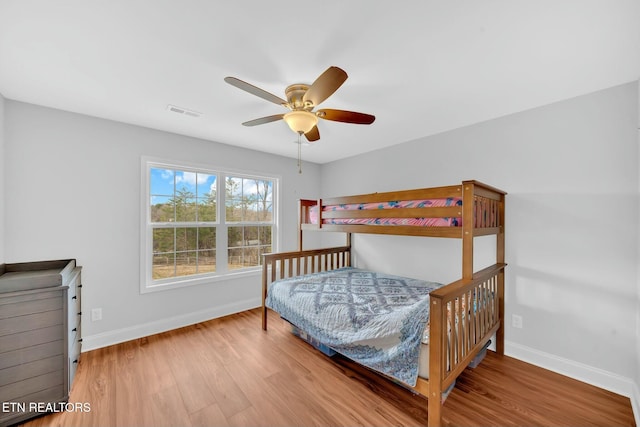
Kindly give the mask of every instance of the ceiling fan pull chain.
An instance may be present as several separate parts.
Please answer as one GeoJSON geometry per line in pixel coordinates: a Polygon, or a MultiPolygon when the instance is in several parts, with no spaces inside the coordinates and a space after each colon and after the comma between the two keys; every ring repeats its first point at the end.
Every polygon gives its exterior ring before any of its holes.
{"type": "Polygon", "coordinates": [[[301,133],[298,133],[298,173],[300,174],[302,173],[301,164],[301,133]]]}

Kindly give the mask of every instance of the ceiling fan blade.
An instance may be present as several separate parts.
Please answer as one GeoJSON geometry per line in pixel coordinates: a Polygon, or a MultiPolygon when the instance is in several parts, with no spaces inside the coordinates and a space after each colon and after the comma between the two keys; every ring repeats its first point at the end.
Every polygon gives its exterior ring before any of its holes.
{"type": "Polygon", "coordinates": [[[315,80],[303,96],[303,102],[311,102],[314,106],[318,105],[334,93],[346,80],[348,76],[345,71],[335,66],[331,66],[315,80]]]}
{"type": "Polygon", "coordinates": [[[319,131],[317,126],[314,126],[311,130],[304,134],[306,138],[309,142],[314,142],[320,139],[320,136],[319,131]]]}
{"type": "Polygon", "coordinates": [[[229,84],[247,92],[254,95],[276,104],[286,106],[287,102],[279,97],[268,92],[262,89],[241,80],[234,77],[225,77],[224,80],[229,84]]]}
{"type": "Polygon", "coordinates": [[[252,120],[242,123],[242,125],[247,126],[254,126],[268,123],[282,119],[284,116],[284,114],[278,114],[276,115],[268,116],[252,120]]]}
{"type": "Polygon", "coordinates": [[[372,124],[375,120],[375,116],[363,113],[347,111],[343,110],[327,109],[321,109],[316,112],[316,115],[320,118],[327,120],[349,123],[358,124],[372,124]]]}

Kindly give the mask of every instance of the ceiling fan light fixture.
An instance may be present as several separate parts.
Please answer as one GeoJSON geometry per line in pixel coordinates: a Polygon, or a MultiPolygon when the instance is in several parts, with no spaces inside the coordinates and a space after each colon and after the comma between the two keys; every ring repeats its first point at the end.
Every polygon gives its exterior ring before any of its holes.
{"type": "Polygon", "coordinates": [[[315,114],[311,113],[311,112],[299,110],[300,111],[292,111],[284,115],[283,119],[293,131],[299,134],[305,134],[315,127],[317,125],[318,119],[315,114]]]}

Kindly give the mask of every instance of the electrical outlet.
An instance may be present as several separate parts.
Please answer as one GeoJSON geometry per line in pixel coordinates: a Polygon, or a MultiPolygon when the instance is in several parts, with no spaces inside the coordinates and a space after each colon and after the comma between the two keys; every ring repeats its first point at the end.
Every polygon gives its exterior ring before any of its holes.
{"type": "Polygon", "coordinates": [[[514,314],[512,316],[512,327],[520,329],[523,328],[523,320],[522,316],[514,314]]]}
{"type": "Polygon", "coordinates": [[[98,321],[102,320],[102,309],[100,308],[95,308],[91,309],[91,320],[94,321],[98,321]]]}

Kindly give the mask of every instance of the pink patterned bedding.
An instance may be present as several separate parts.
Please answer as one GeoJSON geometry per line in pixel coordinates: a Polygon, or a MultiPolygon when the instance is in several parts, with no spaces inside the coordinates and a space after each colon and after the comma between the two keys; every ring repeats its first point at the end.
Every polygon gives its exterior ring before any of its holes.
{"type": "MultiPolygon", "coordinates": [[[[375,213],[372,211],[372,218],[355,218],[349,219],[327,218],[323,218],[323,224],[397,225],[404,225],[428,227],[450,227],[461,226],[461,218],[430,218],[426,217],[414,218],[375,218],[375,213]]],[[[420,200],[394,201],[375,203],[346,204],[338,205],[325,206],[323,211],[369,210],[404,208],[419,208],[457,206],[462,206],[462,198],[447,198],[445,199],[432,199],[420,200]]],[[[318,210],[317,206],[312,206],[309,212],[310,220],[312,224],[318,224],[318,210]]]]}

